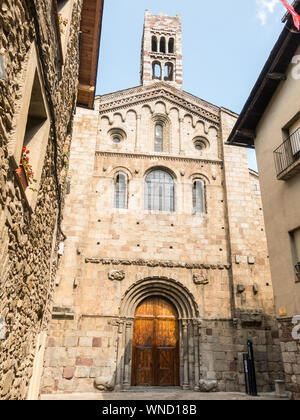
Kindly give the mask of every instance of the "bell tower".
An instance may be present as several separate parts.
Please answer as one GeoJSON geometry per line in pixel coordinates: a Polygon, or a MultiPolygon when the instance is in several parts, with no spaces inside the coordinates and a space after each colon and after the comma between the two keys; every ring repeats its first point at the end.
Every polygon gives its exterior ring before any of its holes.
{"type": "Polygon", "coordinates": [[[146,86],[159,81],[163,81],[179,89],[182,89],[182,38],[181,15],[176,15],[176,17],[170,17],[163,13],[157,15],[153,15],[146,9],[142,46],[141,65],[141,84],[146,86]]]}

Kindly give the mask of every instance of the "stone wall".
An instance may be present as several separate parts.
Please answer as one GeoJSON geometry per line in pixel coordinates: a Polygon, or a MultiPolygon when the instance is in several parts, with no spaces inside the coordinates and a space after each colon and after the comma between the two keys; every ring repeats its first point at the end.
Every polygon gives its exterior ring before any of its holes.
{"type": "Polygon", "coordinates": [[[6,69],[6,77],[0,80],[0,273],[0,315],[5,321],[6,333],[0,344],[0,399],[23,399],[27,397],[29,382],[32,375],[34,358],[37,351],[36,345],[40,335],[47,327],[49,316],[49,303],[51,299],[56,265],[57,245],[57,229],[58,201],[54,162],[55,157],[54,132],[57,138],[57,170],[63,204],[67,159],[71,137],[73,113],[75,108],[78,73],[78,35],[82,0],[73,0],[73,10],[68,35],[68,47],[64,57],[64,65],[61,64],[60,47],[60,32],[57,21],[57,15],[52,0],[35,1],[43,53],[44,67],[41,58],[31,2],[23,0],[3,0],[0,5],[0,54],[5,57],[6,69]],[[24,104],[31,96],[31,91],[27,87],[29,69],[35,53],[36,70],[41,84],[41,92],[51,128],[43,145],[44,151],[40,153],[32,149],[30,151],[37,161],[38,182],[33,191],[28,188],[25,192],[20,186],[15,171],[19,163],[14,157],[20,155],[24,140],[19,144],[17,138],[21,130],[26,128],[26,115],[21,115],[24,104]]]}
{"type": "MultiPolygon", "coordinates": [[[[296,325],[292,323],[292,318],[284,318],[278,320],[279,326],[279,334],[284,370],[286,387],[287,391],[291,392],[294,398],[298,400],[300,399],[300,342],[299,337],[297,340],[293,338],[292,331],[296,325]]],[[[299,336],[299,327],[296,334],[299,336]]]]}
{"type": "MultiPolygon", "coordinates": [[[[95,391],[95,384],[101,385],[103,390],[113,390],[117,382],[119,343],[127,326],[114,317],[83,314],[72,320],[67,318],[63,319],[53,319],[48,337],[47,348],[45,355],[42,393],[60,393],[91,392],[95,391]]],[[[217,390],[229,392],[245,392],[245,382],[243,362],[243,353],[247,352],[247,339],[252,340],[254,347],[255,365],[257,377],[258,392],[269,392],[274,390],[274,380],[283,379],[281,358],[277,326],[271,321],[258,328],[246,328],[240,325],[236,327],[230,320],[203,320],[199,329],[199,379],[205,381],[217,381],[217,390]]],[[[191,354],[189,377],[193,379],[195,374],[193,354],[191,354]]],[[[196,383],[192,381],[189,388],[194,389],[196,383]]]]}

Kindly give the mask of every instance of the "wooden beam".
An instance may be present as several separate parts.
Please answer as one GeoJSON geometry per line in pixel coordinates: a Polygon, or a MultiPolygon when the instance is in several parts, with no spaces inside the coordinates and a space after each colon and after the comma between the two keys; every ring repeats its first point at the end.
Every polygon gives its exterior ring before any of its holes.
{"type": "Polygon", "coordinates": [[[254,139],[255,139],[256,135],[256,132],[254,130],[246,129],[241,129],[236,131],[238,135],[240,135],[247,138],[254,139]]]}
{"type": "Polygon", "coordinates": [[[100,35],[103,10],[103,0],[96,0],[96,10],[95,19],[94,36],[92,59],[91,68],[90,81],[92,84],[96,84],[97,70],[97,66],[99,47],[100,35]]]}
{"type": "Polygon", "coordinates": [[[277,80],[286,80],[287,78],[287,76],[285,74],[281,73],[268,73],[266,77],[268,78],[266,79],[277,80]]]}
{"type": "Polygon", "coordinates": [[[91,92],[93,93],[95,90],[95,86],[91,86],[82,84],[79,84],[78,87],[79,90],[84,91],[88,93],[91,92]]]}

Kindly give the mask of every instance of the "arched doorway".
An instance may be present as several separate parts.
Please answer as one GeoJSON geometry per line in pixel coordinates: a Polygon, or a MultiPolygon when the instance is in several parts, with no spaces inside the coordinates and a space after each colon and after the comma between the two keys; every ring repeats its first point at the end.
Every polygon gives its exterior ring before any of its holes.
{"type": "Polygon", "coordinates": [[[130,389],[132,383],[137,383],[132,379],[133,365],[133,347],[134,325],[135,315],[139,306],[149,298],[158,297],[165,300],[174,307],[178,315],[179,337],[179,358],[180,362],[179,369],[180,386],[184,389],[190,389],[199,390],[200,368],[200,333],[201,323],[198,306],[193,296],[188,289],[179,282],[170,278],[162,277],[148,277],[140,280],[130,286],[123,296],[120,304],[119,319],[115,322],[118,326],[117,351],[117,368],[115,378],[115,390],[130,389]]]}
{"type": "Polygon", "coordinates": [[[173,304],[164,298],[155,296],[146,299],[139,305],[135,313],[133,332],[132,353],[132,386],[179,386],[179,331],[178,314],[176,309],[173,304]]]}

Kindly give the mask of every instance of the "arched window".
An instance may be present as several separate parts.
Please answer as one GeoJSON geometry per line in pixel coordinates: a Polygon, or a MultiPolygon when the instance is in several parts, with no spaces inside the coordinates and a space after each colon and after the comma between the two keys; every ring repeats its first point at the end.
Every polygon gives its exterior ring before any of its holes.
{"type": "Polygon", "coordinates": [[[162,53],[166,53],[166,41],[165,37],[161,37],[160,42],[160,52],[162,53]]]}
{"type": "Polygon", "coordinates": [[[161,123],[157,123],[155,126],[155,146],[154,148],[155,152],[163,152],[163,137],[164,129],[162,124],[161,123]]]}
{"type": "Polygon", "coordinates": [[[205,212],[205,184],[203,180],[199,179],[198,179],[194,181],[193,186],[193,213],[198,214],[204,214],[205,212]]]}
{"type": "Polygon", "coordinates": [[[171,54],[175,53],[174,52],[174,38],[170,38],[169,40],[168,47],[168,52],[171,54]]]}
{"type": "Polygon", "coordinates": [[[156,36],[152,36],[152,50],[153,52],[157,52],[158,46],[157,42],[157,38],[156,36]]]}
{"type": "Polygon", "coordinates": [[[121,172],[117,174],[115,181],[115,208],[119,209],[123,209],[127,208],[127,176],[125,173],[121,172]]]}
{"type": "Polygon", "coordinates": [[[153,75],[153,79],[157,79],[161,80],[162,76],[162,72],[161,65],[159,62],[154,62],[152,66],[153,75]]]}
{"type": "Polygon", "coordinates": [[[163,170],[154,170],[150,172],[146,178],[145,187],[145,209],[151,211],[160,211],[175,212],[175,185],[173,177],[167,172],[163,170]]]}
{"type": "Polygon", "coordinates": [[[173,64],[171,63],[167,63],[165,64],[164,73],[164,80],[167,81],[173,81],[173,64]]]}

